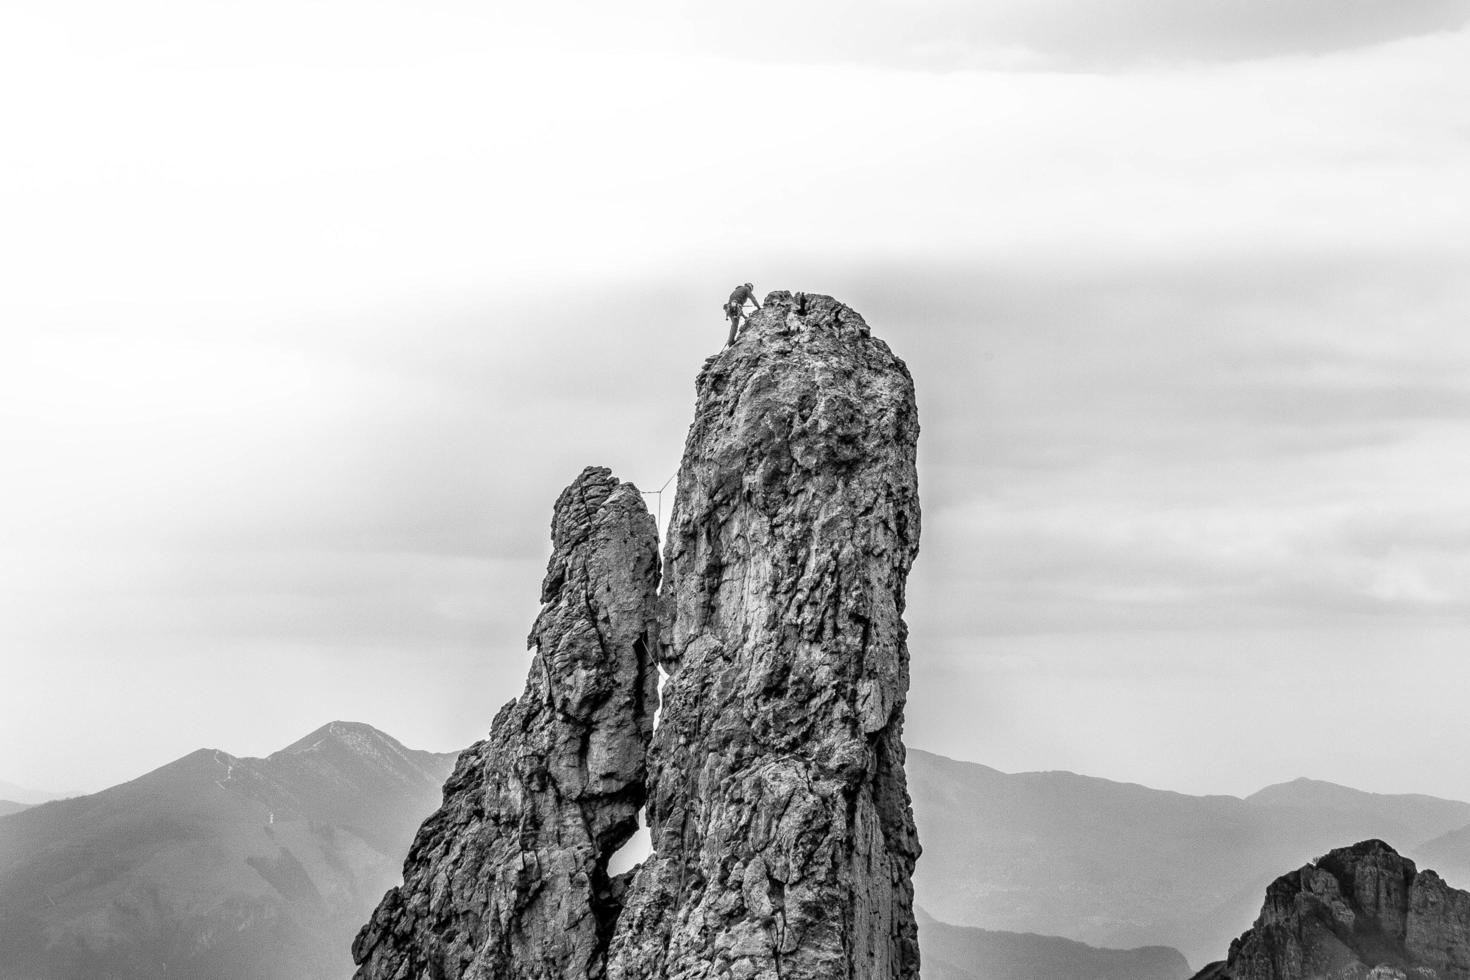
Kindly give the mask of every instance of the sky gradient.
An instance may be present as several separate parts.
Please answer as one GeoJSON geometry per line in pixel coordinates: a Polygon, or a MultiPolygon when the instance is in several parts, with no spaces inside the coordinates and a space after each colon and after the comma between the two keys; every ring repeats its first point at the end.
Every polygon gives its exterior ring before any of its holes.
{"type": "Polygon", "coordinates": [[[1470,799],[1464,700],[1470,615],[1470,3],[1306,0],[809,4],[796,13],[764,1],[715,16],[656,1],[610,13],[592,4],[374,3],[19,3],[0,12],[0,120],[13,148],[1,157],[0,424],[0,779],[41,790],[97,790],[203,746],[264,755],[335,717],[371,722],[414,746],[447,751],[476,739],[523,682],[553,499],[584,465],[600,464],[652,491],[676,471],[700,363],[725,337],[718,307],[733,284],[830,293],[859,310],[914,370],[920,402],[924,542],[909,589],[913,676],[909,744],[1009,770],[1064,768],[1181,791],[1243,793],[1295,775],[1470,799]]]}

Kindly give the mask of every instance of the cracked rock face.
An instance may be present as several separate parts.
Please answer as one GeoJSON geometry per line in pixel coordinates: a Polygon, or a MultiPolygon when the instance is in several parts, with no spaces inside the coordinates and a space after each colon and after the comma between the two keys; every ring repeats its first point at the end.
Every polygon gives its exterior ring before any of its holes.
{"type": "Polygon", "coordinates": [[[1227,961],[1211,965],[1198,975],[1198,980],[1396,980],[1470,980],[1470,893],[1450,887],[1432,871],[1421,871],[1382,841],[1372,840],[1337,850],[1270,884],[1261,914],[1251,929],[1232,943],[1227,961]]]}
{"type": "Polygon", "coordinates": [[[918,426],[912,381],[905,366],[853,311],[827,296],[777,292],[751,318],[736,344],[709,361],[698,380],[696,417],[687,439],[665,555],[663,666],[668,671],[661,720],[650,755],[648,816],[655,852],[636,872],[607,960],[614,980],[690,978],[863,980],[918,977],[918,954],[910,878],[919,852],[905,781],[902,727],[909,672],[904,611],[906,577],[917,552],[920,525],[915,462],[918,426]]]}
{"type": "Polygon", "coordinates": [[[709,361],[698,380],[696,417],[687,440],[664,561],[665,585],[659,600],[656,531],[636,489],[595,468],[586,471],[557,501],[551,559],[532,642],[538,649],[523,696],[500,711],[489,738],[466,752],[446,787],[444,807],[424,824],[405,865],[405,884],[390,892],[354,945],[359,980],[576,980],[606,976],[615,980],[909,980],[919,974],[911,879],[919,849],[905,782],[901,733],[909,673],[903,596],[920,535],[915,458],[918,428],[912,381],[905,367],[853,311],[825,296],[772,293],[733,346],[709,361]],[[645,798],[654,851],[634,875],[608,880],[607,858],[628,839],[645,798]],[[655,652],[668,674],[659,729],[649,745],[657,697],[655,652]]]}
{"type": "Polygon", "coordinates": [[[445,786],[443,806],[421,828],[404,865],[405,884],[389,892],[353,945],[358,980],[573,980],[602,976],[622,884],[608,879],[607,860],[633,834],[644,799],[645,757],[657,702],[657,675],[653,656],[657,643],[656,591],[659,577],[656,526],[635,486],[617,481],[606,468],[588,468],[558,497],[552,524],[553,553],[542,588],[543,607],[529,637],[536,651],[522,696],[499,711],[488,738],[465,751],[445,786]]]}

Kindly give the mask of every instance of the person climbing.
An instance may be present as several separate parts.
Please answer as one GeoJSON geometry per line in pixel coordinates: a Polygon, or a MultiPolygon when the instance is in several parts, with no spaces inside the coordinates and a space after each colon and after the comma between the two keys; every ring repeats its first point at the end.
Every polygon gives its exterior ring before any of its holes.
{"type": "Polygon", "coordinates": [[[761,304],[755,297],[752,283],[746,282],[734,290],[724,308],[725,313],[730,321],[730,332],[727,341],[727,347],[735,341],[741,319],[745,312],[745,306],[748,301],[754,303],[756,310],[761,309],[761,304]]]}

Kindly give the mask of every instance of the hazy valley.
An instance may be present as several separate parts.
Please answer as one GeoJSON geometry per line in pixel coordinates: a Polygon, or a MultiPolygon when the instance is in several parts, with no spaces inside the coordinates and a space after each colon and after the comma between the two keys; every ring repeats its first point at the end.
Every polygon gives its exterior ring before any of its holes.
{"type": "MultiPolygon", "coordinates": [[[[129,782],[92,795],[34,806],[0,818],[0,978],[7,980],[88,980],[180,976],[234,980],[344,977],[351,971],[348,944],[386,888],[393,884],[417,825],[434,809],[455,756],[411,750],[369,725],[331,723],[264,760],[203,749],[129,782]]],[[[1386,796],[1304,779],[1266,788],[1248,798],[1191,796],[1064,772],[1008,773],[911,749],[906,770],[925,851],[915,875],[926,976],[934,980],[1182,979],[1224,951],[1254,921],[1269,881],[1343,843],[1378,836],[1456,884],[1469,880],[1470,804],[1424,796],[1386,796]]]]}
{"type": "Polygon", "coordinates": [[[264,759],[240,758],[204,748],[138,778],[95,794],[35,806],[0,819],[0,976],[8,980],[158,977],[233,978],[338,977],[350,964],[345,950],[372,901],[395,880],[413,830],[431,808],[454,757],[410,750],[368,725],[333,723],[264,759]]]}

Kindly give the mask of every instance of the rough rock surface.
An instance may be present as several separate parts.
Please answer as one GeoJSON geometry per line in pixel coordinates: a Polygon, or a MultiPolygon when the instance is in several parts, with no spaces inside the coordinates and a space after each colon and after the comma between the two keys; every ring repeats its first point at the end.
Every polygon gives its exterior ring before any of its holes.
{"type": "Polygon", "coordinates": [[[1264,907],[1252,928],[1231,944],[1228,959],[1203,969],[1196,980],[1409,980],[1413,978],[1470,979],[1470,893],[1451,888],[1433,871],[1418,872],[1415,865],[1380,840],[1371,840],[1332,851],[1314,863],[1275,880],[1268,888],[1264,907]]]}
{"type": "Polygon", "coordinates": [[[553,553],[542,588],[543,607],[529,637],[536,651],[522,696],[499,711],[488,738],[463,752],[444,790],[444,804],[421,828],[404,865],[404,884],[388,893],[352,947],[359,980],[432,980],[491,977],[503,980],[578,980],[603,975],[605,953],[617,913],[620,883],[608,880],[607,859],[633,834],[644,799],[645,758],[657,702],[657,676],[653,655],[657,642],[656,592],[659,575],[656,526],[635,486],[619,483],[606,468],[588,468],[558,497],[552,524],[553,553]]]}
{"type": "Polygon", "coordinates": [[[735,344],[709,361],[698,379],[696,416],[687,439],[665,554],[663,712],[650,757],[648,818],[655,852],[638,870],[609,953],[609,975],[617,980],[910,978],[919,975],[911,877],[919,849],[905,781],[901,729],[909,675],[904,610],[906,577],[917,551],[920,525],[915,462],[918,427],[913,385],[906,367],[854,312],[828,296],[775,292],[749,321],[735,344]]]}

